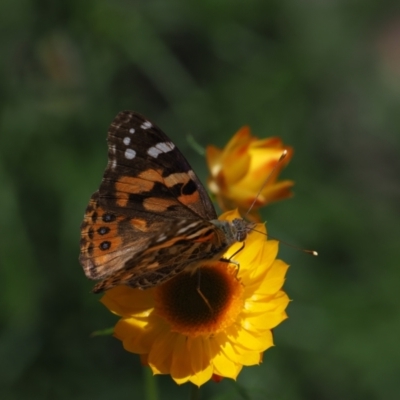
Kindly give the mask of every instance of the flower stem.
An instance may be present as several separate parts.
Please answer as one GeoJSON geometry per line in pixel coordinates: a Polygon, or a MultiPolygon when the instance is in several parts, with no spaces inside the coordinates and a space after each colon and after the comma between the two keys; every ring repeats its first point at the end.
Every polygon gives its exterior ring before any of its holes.
{"type": "Polygon", "coordinates": [[[187,137],[187,141],[190,147],[197,152],[200,156],[204,156],[206,152],[203,146],[200,145],[191,134],[188,134],[187,137]]]}
{"type": "Polygon", "coordinates": [[[200,398],[200,388],[198,386],[191,383],[190,386],[190,400],[199,400],[200,398]]]}
{"type": "Polygon", "coordinates": [[[148,400],[158,400],[159,398],[157,385],[156,380],[153,375],[150,367],[145,367],[144,370],[145,380],[144,378],[145,384],[145,399],[148,400]]]}

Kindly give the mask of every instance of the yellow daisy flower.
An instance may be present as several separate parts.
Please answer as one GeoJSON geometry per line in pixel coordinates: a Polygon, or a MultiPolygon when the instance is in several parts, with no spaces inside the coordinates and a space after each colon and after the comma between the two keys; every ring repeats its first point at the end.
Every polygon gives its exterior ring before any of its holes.
{"type": "Polygon", "coordinates": [[[289,180],[277,181],[280,172],[289,162],[293,154],[293,148],[284,145],[278,137],[273,137],[265,139],[259,139],[251,135],[250,128],[246,126],[239,130],[222,150],[214,146],[207,146],[206,153],[207,162],[211,175],[208,181],[208,188],[215,195],[221,209],[225,211],[237,207],[242,215],[247,212],[257,196],[256,202],[250,214],[251,220],[260,221],[257,209],[272,202],[292,196],[291,188],[295,183],[289,180]],[[277,167],[278,161],[286,148],[287,154],[277,167]],[[263,183],[268,176],[268,183],[262,188],[263,183]]]}
{"type": "MultiPolygon", "coordinates": [[[[122,317],[115,326],[114,335],[121,340],[126,350],[140,355],[143,363],[150,366],[154,374],[169,374],[179,385],[189,381],[198,386],[203,384],[212,378],[226,377],[236,379],[243,366],[258,365],[262,360],[262,353],[273,345],[271,330],[288,317],[285,312],[289,300],[287,295],[281,290],[288,265],[280,260],[276,260],[278,249],[278,243],[257,232],[251,232],[246,239],[244,248],[236,254],[243,243],[235,243],[224,256],[228,258],[235,254],[234,259],[239,265],[220,261],[209,263],[205,262],[200,268],[200,273],[183,272],[160,286],[147,290],[132,289],[126,286],[119,286],[107,291],[100,301],[114,313],[122,317]],[[200,291],[210,304],[208,306],[197,291],[200,278],[200,291]]],[[[238,212],[229,212],[219,218],[230,220],[238,217],[238,212]]],[[[265,233],[265,225],[259,224],[256,229],[265,233]]]]}

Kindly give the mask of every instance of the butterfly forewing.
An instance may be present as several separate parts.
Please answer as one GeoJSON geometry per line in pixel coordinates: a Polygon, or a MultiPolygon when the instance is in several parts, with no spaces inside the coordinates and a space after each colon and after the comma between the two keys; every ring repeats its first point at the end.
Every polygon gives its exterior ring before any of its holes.
{"type": "Polygon", "coordinates": [[[124,213],[150,212],[163,213],[165,218],[193,218],[198,217],[208,220],[216,219],[216,213],[207,193],[200,181],[183,155],[167,136],[154,124],[139,114],[127,110],[118,114],[110,126],[108,134],[109,160],[99,192],[100,196],[100,203],[112,209],[122,208],[124,213]]]}

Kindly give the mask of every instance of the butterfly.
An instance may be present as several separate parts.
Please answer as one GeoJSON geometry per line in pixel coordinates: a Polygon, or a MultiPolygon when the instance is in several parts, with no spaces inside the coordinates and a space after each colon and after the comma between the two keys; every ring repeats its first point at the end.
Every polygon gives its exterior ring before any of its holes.
{"type": "Polygon", "coordinates": [[[127,285],[134,288],[146,289],[159,285],[184,270],[195,270],[205,261],[218,260],[231,245],[237,242],[243,242],[254,225],[240,218],[229,221],[219,221],[213,205],[204,187],[181,152],[161,129],[140,114],[130,111],[122,111],[116,116],[108,130],[108,163],[99,188],[92,196],[87,207],[81,227],[80,255],[79,259],[87,278],[100,281],[94,287],[93,292],[98,293],[119,285],[127,285]]]}

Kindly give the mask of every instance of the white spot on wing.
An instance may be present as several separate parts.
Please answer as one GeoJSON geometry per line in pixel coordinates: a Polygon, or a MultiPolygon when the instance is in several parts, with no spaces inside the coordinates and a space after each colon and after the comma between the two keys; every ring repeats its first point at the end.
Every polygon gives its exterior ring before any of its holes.
{"type": "Polygon", "coordinates": [[[126,148],[125,154],[125,158],[129,159],[133,159],[135,157],[136,153],[133,149],[128,148],[127,150],[126,148]]]}
{"type": "Polygon", "coordinates": [[[167,238],[167,236],[163,234],[162,234],[157,238],[156,242],[160,242],[167,238]]]}
{"type": "Polygon", "coordinates": [[[152,126],[151,122],[147,121],[145,121],[141,126],[141,128],[145,130],[151,128],[152,126]]]}
{"type": "Polygon", "coordinates": [[[127,146],[129,145],[131,140],[130,137],[126,137],[123,139],[123,143],[127,146]]]}
{"type": "Polygon", "coordinates": [[[115,156],[116,152],[116,146],[111,144],[110,149],[111,156],[109,156],[109,161],[111,168],[111,169],[115,169],[116,165],[117,165],[115,156]]]}
{"type": "Polygon", "coordinates": [[[162,143],[158,143],[156,146],[149,148],[147,152],[151,157],[156,158],[157,158],[159,154],[164,153],[166,153],[172,151],[175,147],[175,145],[171,142],[160,142],[162,143]]]}
{"type": "Polygon", "coordinates": [[[134,128],[130,128],[132,129],[129,129],[129,133],[134,134],[135,133],[135,129],[134,128]]]}
{"type": "Polygon", "coordinates": [[[177,231],[177,234],[179,234],[183,233],[199,224],[199,222],[197,221],[195,222],[194,222],[188,225],[183,227],[177,231]]]}

